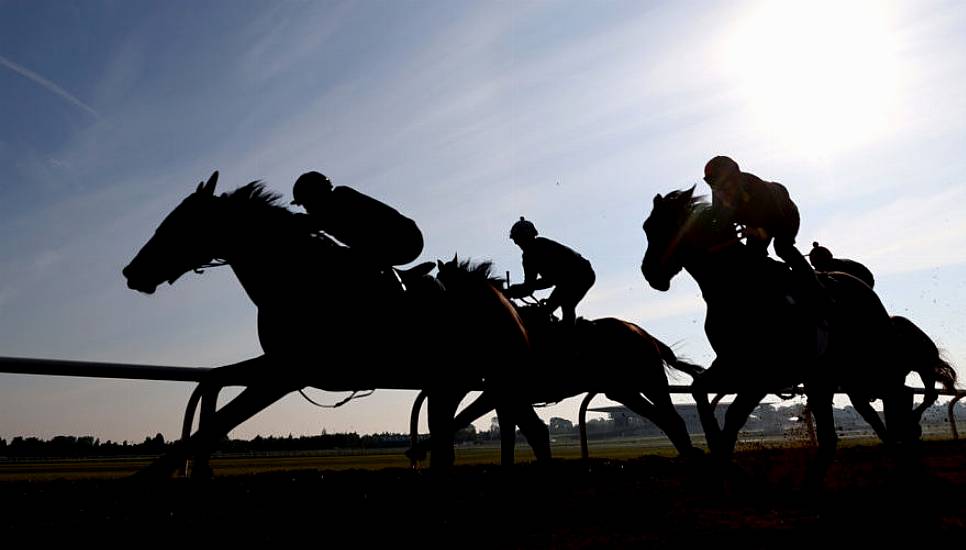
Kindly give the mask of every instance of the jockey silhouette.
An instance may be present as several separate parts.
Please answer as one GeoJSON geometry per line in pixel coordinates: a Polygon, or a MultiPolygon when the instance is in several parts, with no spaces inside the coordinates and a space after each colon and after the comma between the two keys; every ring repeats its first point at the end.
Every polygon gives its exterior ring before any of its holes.
{"type": "Polygon", "coordinates": [[[809,260],[816,271],[828,272],[833,271],[847,273],[865,282],[870,288],[874,288],[874,277],[871,271],[864,265],[854,260],[843,258],[834,258],[830,250],[825,247],[820,246],[818,242],[813,242],[813,248],[809,254],[809,260]]]}
{"type": "Polygon", "coordinates": [[[523,251],[522,259],[525,277],[524,282],[509,287],[506,292],[508,297],[515,298],[527,296],[534,291],[554,287],[553,291],[546,301],[546,305],[551,313],[559,307],[562,312],[563,326],[572,327],[576,321],[576,306],[595,282],[595,274],[589,261],[570,248],[547,238],[539,237],[535,226],[522,217],[513,225],[510,232],[510,237],[523,251]]]}
{"type": "Polygon", "coordinates": [[[812,271],[802,255],[794,246],[800,223],[799,213],[785,186],[776,182],[765,181],[750,173],[741,172],[736,162],[729,157],[717,156],[709,161],[705,167],[705,180],[712,189],[712,205],[721,220],[745,226],[742,233],[751,249],[766,255],[769,243],[773,238],[775,253],[794,270],[807,273],[812,271]]]}
{"type": "Polygon", "coordinates": [[[331,181],[323,174],[313,171],[302,174],[296,181],[293,188],[294,199],[291,204],[303,206],[307,212],[306,221],[311,231],[322,231],[350,248],[363,266],[370,266],[396,279],[391,267],[406,264],[416,259],[424,247],[422,234],[416,223],[386,204],[346,186],[333,187],[331,181]]]}
{"type": "Polygon", "coordinates": [[[806,300],[807,311],[814,318],[819,331],[819,351],[824,350],[828,311],[831,305],[824,289],[812,268],[798,249],[794,245],[800,225],[800,215],[785,186],[776,182],[765,181],[750,173],[742,172],[734,160],[725,156],[716,156],[706,164],[704,178],[712,190],[712,207],[720,221],[742,226],[740,233],[746,240],[746,247],[767,257],[767,247],[773,238],[775,252],[791,269],[797,286],[806,300]]]}

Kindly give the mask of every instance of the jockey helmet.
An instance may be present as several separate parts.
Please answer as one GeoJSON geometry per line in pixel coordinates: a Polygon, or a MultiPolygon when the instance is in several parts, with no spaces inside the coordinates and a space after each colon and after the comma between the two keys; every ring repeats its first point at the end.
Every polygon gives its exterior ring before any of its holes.
{"type": "Polygon", "coordinates": [[[514,240],[521,239],[527,239],[537,237],[538,232],[534,225],[529,221],[525,220],[522,215],[519,220],[512,225],[510,232],[510,239],[514,240]]]}
{"type": "Polygon", "coordinates": [[[809,254],[808,253],[810,263],[815,267],[827,265],[833,258],[832,254],[828,248],[820,246],[818,242],[813,242],[813,247],[809,254]]]}
{"type": "Polygon", "coordinates": [[[704,179],[712,188],[728,179],[731,176],[740,172],[738,164],[732,159],[726,156],[716,156],[707,163],[704,170],[704,179]]]}
{"type": "Polygon", "coordinates": [[[307,201],[311,202],[312,198],[330,190],[334,187],[328,177],[316,171],[312,171],[302,174],[296,181],[293,188],[293,193],[294,199],[290,204],[297,205],[303,205],[307,201]]]}

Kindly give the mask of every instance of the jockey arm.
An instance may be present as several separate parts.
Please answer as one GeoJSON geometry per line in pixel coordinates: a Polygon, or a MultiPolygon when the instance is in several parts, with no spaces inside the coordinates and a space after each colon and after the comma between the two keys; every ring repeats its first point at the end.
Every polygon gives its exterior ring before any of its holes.
{"type": "Polygon", "coordinates": [[[527,296],[538,290],[548,289],[556,284],[546,277],[541,275],[540,271],[534,263],[533,258],[525,254],[523,259],[524,277],[524,282],[516,285],[511,285],[507,290],[507,296],[513,298],[519,298],[527,296]]]}
{"type": "Polygon", "coordinates": [[[520,298],[528,296],[538,290],[546,289],[554,286],[554,283],[544,277],[540,277],[533,280],[513,285],[507,288],[506,295],[511,298],[520,298]]]}

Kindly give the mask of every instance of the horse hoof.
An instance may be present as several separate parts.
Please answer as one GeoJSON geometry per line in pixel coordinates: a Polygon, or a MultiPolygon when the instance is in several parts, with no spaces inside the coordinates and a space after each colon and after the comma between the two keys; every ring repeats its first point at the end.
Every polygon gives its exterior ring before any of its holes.
{"type": "Polygon", "coordinates": [[[910,442],[917,443],[921,441],[922,435],[922,429],[921,425],[915,423],[910,429],[909,438],[910,442]]]}
{"type": "Polygon", "coordinates": [[[427,451],[417,448],[410,448],[404,451],[405,456],[409,459],[411,463],[415,465],[417,463],[426,460],[427,456],[427,451]]]}

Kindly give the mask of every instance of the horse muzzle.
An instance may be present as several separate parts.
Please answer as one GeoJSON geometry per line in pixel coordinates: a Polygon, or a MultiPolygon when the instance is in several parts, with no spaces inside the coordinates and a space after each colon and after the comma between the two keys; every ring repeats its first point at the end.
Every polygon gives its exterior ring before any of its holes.
{"type": "Polygon", "coordinates": [[[146,281],[143,277],[139,277],[130,264],[122,270],[122,274],[126,279],[128,288],[140,292],[147,294],[152,294],[157,290],[158,283],[153,283],[146,281]]]}
{"type": "Polygon", "coordinates": [[[659,277],[654,275],[653,264],[649,264],[648,260],[646,257],[641,264],[641,273],[650,286],[656,290],[663,291],[669,290],[670,286],[670,277],[659,277]]]}
{"type": "Polygon", "coordinates": [[[670,287],[670,281],[666,279],[659,280],[651,278],[646,278],[649,285],[654,289],[663,292],[668,291],[670,287]]]}

